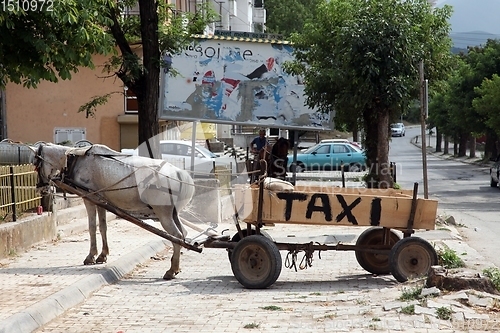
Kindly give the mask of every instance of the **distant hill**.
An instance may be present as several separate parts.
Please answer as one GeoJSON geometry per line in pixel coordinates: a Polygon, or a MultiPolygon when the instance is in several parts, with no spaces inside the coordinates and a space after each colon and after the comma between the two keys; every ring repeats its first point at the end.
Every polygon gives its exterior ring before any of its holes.
{"type": "Polygon", "coordinates": [[[452,30],[450,36],[454,43],[454,48],[465,49],[469,46],[483,45],[489,39],[500,39],[500,21],[498,17],[500,12],[500,0],[437,0],[436,5],[440,7],[446,4],[453,7],[453,13],[450,22],[452,30]]]}
{"type": "Polygon", "coordinates": [[[449,35],[452,38],[454,47],[461,49],[467,49],[468,46],[484,45],[488,39],[496,39],[500,38],[500,35],[497,35],[481,31],[472,31],[470,32],[453,32],[449,35]]]}

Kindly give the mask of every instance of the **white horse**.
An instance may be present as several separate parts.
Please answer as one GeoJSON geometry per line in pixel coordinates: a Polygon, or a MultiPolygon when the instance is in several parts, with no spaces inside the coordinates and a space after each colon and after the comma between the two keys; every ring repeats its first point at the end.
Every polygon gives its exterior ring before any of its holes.
{"type": "MultiPolygon", "coordinates": [[[[51,179],[62,176],[79,186],[100,197],[110,204],[137,218],[157,218],[167,233],[180,239],[184,239],[187,234],[177,215],[192,199],[195,189],[193,180],[187,171],[180,169],[165,161],[138,156],[131,156],[117,152],[103,145],[95,145],[79,148],[74,148],[52,144],[40,144],[35,154],[34,163],[39,174],[40,187],[48,185],[51,179]]],[[[88,216],[90,239],[90,252],[84,261],[84,265],[106,262],[109,251],[107,242],[105,209],[97,206],[83,197],[88,216]],[[102,239],[102,251],[95,260],[97,254],[96,233],[96,210],[99,216],[99,228],[102,239]]],[[[167,280],[173,279],[180,270],[180,255],[181,245],[173,243],[173,252],[170,268],[162,278],[167,280]]]]}

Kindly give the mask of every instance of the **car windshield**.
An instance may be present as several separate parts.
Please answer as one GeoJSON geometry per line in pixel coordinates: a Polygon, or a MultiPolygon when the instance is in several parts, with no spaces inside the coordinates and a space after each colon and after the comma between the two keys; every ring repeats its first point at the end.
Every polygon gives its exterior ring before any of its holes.
{"type": "Polygon", "coordinates": [[[393,124],[392,123],[391,128],[400,128],[404,125],[400,123],[396,123],[398,124],[393,124]]]}
{"type": "Polygon", "coordinates": [[[196,149],[199,150],[204,155],[210,158],[217,158],[218,156],[209,150],[202,146],[198,146],[197,144],[196,149]]]}
{"type": "Polygon", "coordinates": [[[320,145],[318,144],[316,145],[315,145],[309,148],[302,152],[302,153],[307,154],[309,154],[316,150],[320,145]]]}

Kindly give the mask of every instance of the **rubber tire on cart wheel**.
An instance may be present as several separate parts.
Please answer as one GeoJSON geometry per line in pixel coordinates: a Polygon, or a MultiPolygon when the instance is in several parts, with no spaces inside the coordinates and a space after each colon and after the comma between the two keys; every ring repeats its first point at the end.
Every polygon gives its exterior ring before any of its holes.
{"type": "Polygon", "coordinates": [[[392,276],[399,282],[404,282],[410,279],[417,278],[425,276],[429,273],[431,266],[438,264],[438,257],[434,248],[430,243],[423,239],[418,237],[408,237],[402,239],[393,246],[389,258],[392,276]]]}
{"type": "MultiPolygon", "coordinates": [[[[386,274],[390,274],[391,270],[389,260],[389,255],[371,253],[360,251],[355,251],[356,258],[360,266],[367,271],[373,274],[381,275],[386,274]]],[[[356,242],[356,246],[364,247],[368,247],[371,245],[382,245],[384,233],[384,229],[379,227],[372,227],[361,233],[356,242]]],[[[390,234],[389,246],[392,248],[401,239],[399,235],[392,230],[390,230],[390,234]]]]}
{"type": "MultiPolygon", "coordinates": [[[[274,240],[270,234],[263,230],[260,230],[260,235],[265,237],[274,242],[274,240]]],[[[232,238],[231,241],[232,242],[239,242],[241,239],[239,235],[239,233],[235,233],[232,238]]],[[[233,251],[233,249],[227,249],[229,260],[231,260],[231,256],[233,251]]],[[[248,231],[247,230],[249,229],[242,229],[243,237],[245,238],[247,235],[248,231]]],[[[252,228],[251,231],[251,235],[255,235],[256,234],[256,230],[252,228]]]]}
{"type": "Polygon", "coordinates": [[[244,238],[237,243],[231,256],[231,267],[235,277],[245,288],[252,289],[264,289],[272,285],[278,278],[281,272],[282,266],[282,259],[278,248],[272,241],[265,237],[258,235],[251,235],[244,238]]]}

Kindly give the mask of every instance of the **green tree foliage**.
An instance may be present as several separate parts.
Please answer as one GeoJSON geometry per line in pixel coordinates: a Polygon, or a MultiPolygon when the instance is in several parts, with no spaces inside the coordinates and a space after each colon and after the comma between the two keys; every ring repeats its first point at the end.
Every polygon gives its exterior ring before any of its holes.
{"type": "Polygon", "coordinates": [[[324,0],[265,0],[264,4],[266,11],[266,31],[272,33],[277,33],[282,34],[286,37],[289,37],[292,33],[301,31],[306,21],[315,18],[318,5],[324,0]]]}
{"type": "Polygon", "coordinates": [[[491,128],[495,132],[497,136],[500,136],[500,75],[494,74],[491,79],[486,78],[482,83],[481,86],[474,89],[478,96],[473,101],[473,106],[475,110],[486,118],[485,124],[491,128]]]}
{"type": "Polygon", "coordinates": [[[451,41],[448,35],[451,28],[447,22],[451,14],[451,7],[432,8],[426,0],[376,0],[368,1],[346,0],[331,0],[321,2],[316,19],[308,22],[300,33],[293,34],[291,39],[294,43],[296,59],[293,63],[287,65],[287,69],[294,74],[303,75],[306,83],[307,102],[309,106],[314,106],[325,112],[335,110],[339,118],[348,119],[363,119],[366,136],[365,143],[369,165],[378,167],[371,169],[372,178],[379,182],[376,186],[392,186],[389,170],[388,154],[389,146],[389,121],[400,114],[403,105],[418,97],[419,89],[419,63],[424,60],[426,76],[429,80],[443,78],[450,65],[451,53],[450,53],[451,41]]]}
{"type": "Polygon", "coordinates": [[[29,87],[36,87],[41,80],[56,82],[60,79],[71,79],[71,73],[77,72],[79,67],[93,67],[92,60],[92,54],[105,54],[112,51],[113,42],[111,37],[103,28],[111,22],[106,16],[109,12],[108,0],[88,0],[84,1],[68,0],[60,0],[52,2],[37,2],[36,11],[18,6],[18,1],[6,2],[0,10],[0,88],[10,81],[29,87]]]}
{"type": "Polygon", "coordinates": [[[442,129],[444,134],[453,137],[459,144],[458,155],[462,156],[466,155],[466,144],[471,135],[478,137],[483,135],[487,136],[485,151],[485,155],[496,154],[495,142],[498,138],[498,127],[493,127],[497,124],[495,111],[488,112],[492,105],[488,106],[489,102],[495,98],[494,89],[496,79],[492,79],[495,74],[500,75],[500,40],[488,40],[484,46],[470,48],[468,53],[456,56],[456,66],[444,83],[447,88],[439,92],[439,96],[434,96],[429,106],[429,113],[434,124],[442,129]],[[442,99],[444,103],[433,103],[435,98],[442,99]]]}

